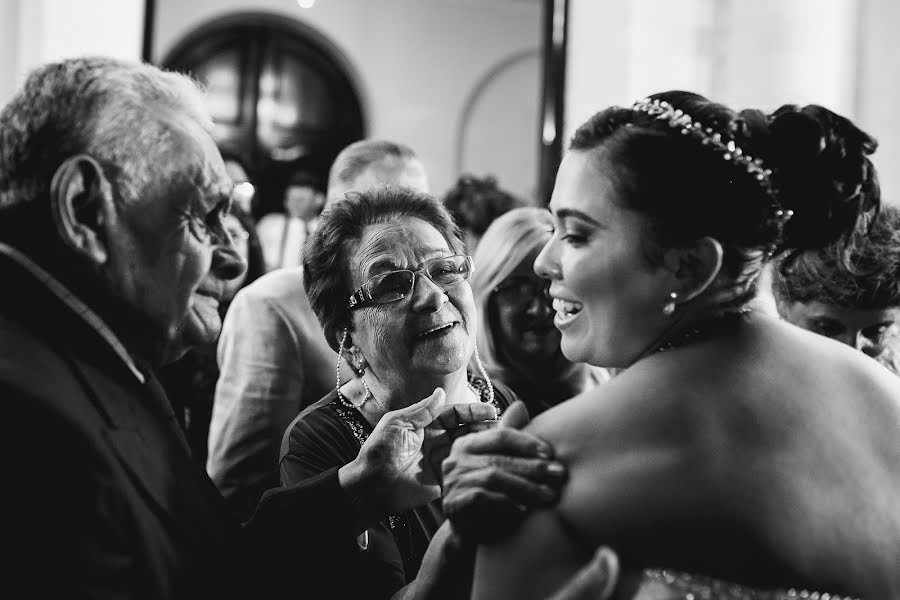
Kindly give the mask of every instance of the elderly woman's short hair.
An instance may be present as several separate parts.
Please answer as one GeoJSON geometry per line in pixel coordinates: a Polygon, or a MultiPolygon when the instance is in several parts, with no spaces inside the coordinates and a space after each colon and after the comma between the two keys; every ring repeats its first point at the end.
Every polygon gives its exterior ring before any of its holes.
{"type": "MultiPolygon", "coordinates": [[[[504,363],[495,339],[498,324],[494,322],[495,312],[491,310],[490,301],[494,288],[505,280],[529,254],[542,248],[549,238],[553,225],[553,218],[546,209],[534,207],[519,207],[511,210],[500,216],[487,228],[474,256],[475,270],[470,280],[475,301],[477,318],[477,346],[486,371],[493,376],[502,377],[508,368],[504,363]]],[[[477,368],[473,361],[472,368],[477,368]]]]}
{"type": "Polygon", "coordinates": [[[852,309],[882,309],[900,306],[900,208],[885,204],[872,222],[868,230],[859,232],[852,237],[848,245],[836,243],[818,250],[808,250],[774,269],[773,291],[780,311],[795,302],[807,303],[818,302],[852,309]]]}
{"type": "Polygon", "coordinates": [[[438,200],[427,194],[403,187],[383,187],[361,192],[349,192],[344,200],[323,210],[319,226],[307,241],[303,253],[303,271],[304,285],[311,305],[323,328],[325,336],[332,348],[338,349],[337,332],[351,324],[347,301],[353,290],[350,263],[350,259],[357,248],[366,226],[384,223],[403,223],[413,219],[419,219],[431,225],[442,235],[453,252],[461,254],[464,250],[459,231],[448,212],[438,200]]]}

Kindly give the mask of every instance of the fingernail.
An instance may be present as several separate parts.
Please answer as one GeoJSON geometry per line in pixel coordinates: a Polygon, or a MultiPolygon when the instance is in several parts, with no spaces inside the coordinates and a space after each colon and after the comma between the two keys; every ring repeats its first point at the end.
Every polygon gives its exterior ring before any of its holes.
{"type": "Polygon", "coordinates": [[[537,457],[543,459],[548,460],[552,458],[552,451],[549,447],[542,446],[537,449],[536,454],[537,457]]]}
{"type": "Polygon", "coordinates": [[[543,497],[548,500],[553,500],[556,496],[556,491],[548,486],[544,485],[540,485],[540,492],[543,497]]]}
{"type": "Polygon", "coordinates": [[[557,475],[557,476],[565,474],[565,466],[560,463],[556,462],[550,462],[546,467],[547,472],[552,475],[557,475]]]}

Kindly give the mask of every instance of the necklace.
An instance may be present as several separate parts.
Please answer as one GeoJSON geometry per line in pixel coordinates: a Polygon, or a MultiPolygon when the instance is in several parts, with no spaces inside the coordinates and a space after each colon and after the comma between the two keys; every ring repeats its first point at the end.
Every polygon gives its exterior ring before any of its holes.
{"type": "MultiPolygon", "coordinates": [[[[340,388],[336,388],[339,401],[346,407],[361,410],[366,403],[371,399],[375,398],[363,380],[365,392],[362,402],[358,405],[353,404],[350,400],[341,393],[340,388]]],[[[467,387],[480,401],[484,401],[486,387],[478,388],[469,380],[467,387]]]]}
{"type": "Polygon", "coordinates": [[[344,396],[340,389],[340,384],[339,380],[336,390],[339,401],[347,407],[361,410],[367,401],[374,398],[364,379],[360,378],[360,380],[364,387],[364,395],[362,400],[359,405],[355,405],[348,399],[344,396]]]}
{"type": "Polygon", "coordinates": [[[710,320],[706,321],[691,329],[687,330],[660,344],[653,350],[647,353],[647,355],[663,352],[689,344],[708,337],[727,323],[733,322],[739,318],[751,312],[751,308],[744,308],[739,310],[726,312],[719,315],[710,320]]]}

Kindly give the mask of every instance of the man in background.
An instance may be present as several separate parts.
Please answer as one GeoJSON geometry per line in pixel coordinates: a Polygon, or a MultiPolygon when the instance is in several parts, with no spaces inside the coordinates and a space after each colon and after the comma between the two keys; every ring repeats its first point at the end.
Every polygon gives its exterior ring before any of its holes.
{"type": "Polygon", "coordinates": [[[302,258],[302,248],[310,232],[312,223],[316,220],[324,205],[325,197],[313,175],[302,171],[293,173],[288,182],[284,193],[283,212],[275,212],[264,215],[257,224],[257,231],[259,235],[268,270],[300,266],[302,258]]]}

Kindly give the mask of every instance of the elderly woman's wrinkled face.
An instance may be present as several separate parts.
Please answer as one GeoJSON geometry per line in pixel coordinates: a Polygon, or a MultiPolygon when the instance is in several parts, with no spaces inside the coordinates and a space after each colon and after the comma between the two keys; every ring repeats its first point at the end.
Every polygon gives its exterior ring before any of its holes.
{"type": "MultiPolygon", "coordinates": [[[[374,375],[386,382],[392,381],[401,386],[408,378],[421,374],[444,375],[465,368],[474,349],[475,331],[475,312],[473,296],[468,280],[441,289],[421,272],[416,274],[413,291],[397,301],[369,306],[352,312],[351,341],[374,375]]],[[[412,218],[400,223],[385,223],[366,226],[357,249],[348,257],[353,289],[357,288],[376,275],[402,269],[417,270],[425,260],[455,254],[439,231],[424,220],[412,218]]]]}

